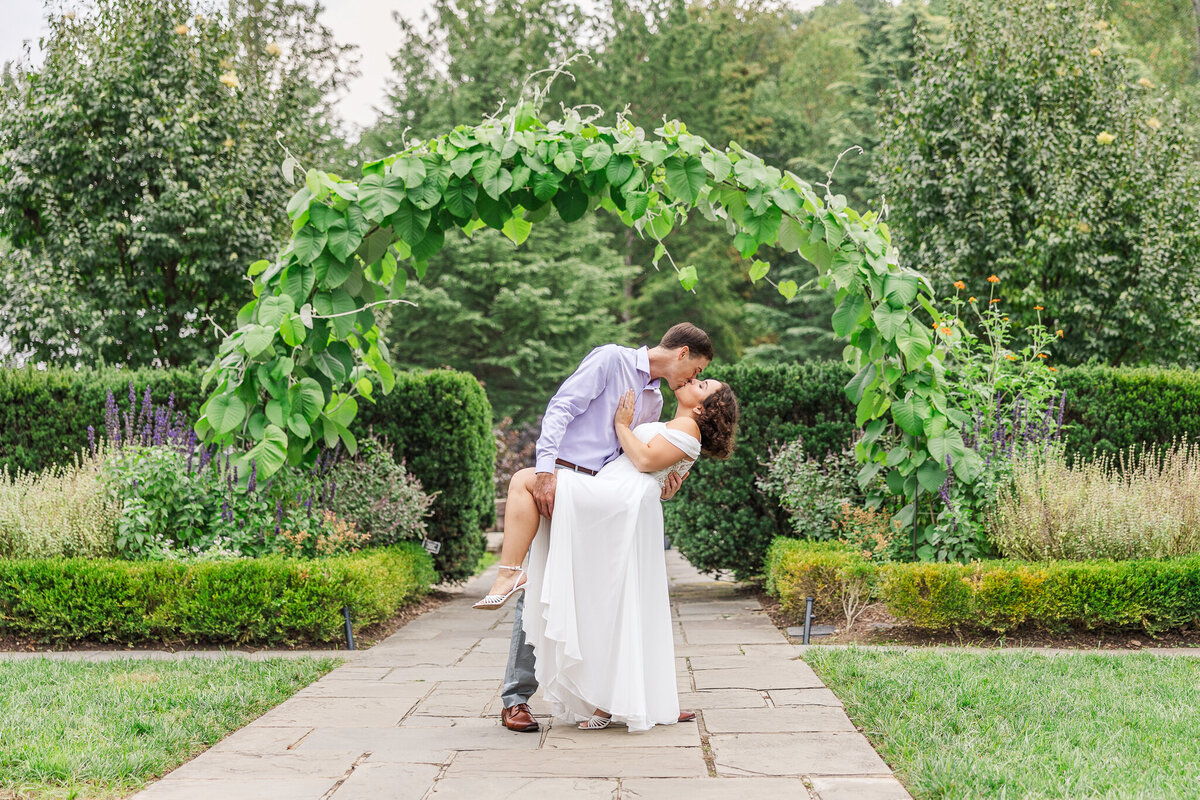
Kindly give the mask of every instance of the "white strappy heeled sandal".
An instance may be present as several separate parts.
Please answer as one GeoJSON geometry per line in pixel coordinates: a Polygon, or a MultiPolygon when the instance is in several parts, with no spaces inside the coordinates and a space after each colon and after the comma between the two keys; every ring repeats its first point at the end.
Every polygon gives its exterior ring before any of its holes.
{"type": "Polygon", "coordinates": [[[599,730],[607,727],[613,723],[611,715],[607,717],[593,714],[588,720],[578,723],[578,729],[583,730],[599,730]]]}
{"type": "Polygon", "coordinates": [[[513,587],[506,594],[489,594],[472,606],[476,609],[487,610],[498,609],[504,605],[508,599],[518,592],[524,590],[526,581],[524,577],[525,569],[521,566],[513,566],[501,565],[498,569],[505,569],[520,573],[513,587]]]}

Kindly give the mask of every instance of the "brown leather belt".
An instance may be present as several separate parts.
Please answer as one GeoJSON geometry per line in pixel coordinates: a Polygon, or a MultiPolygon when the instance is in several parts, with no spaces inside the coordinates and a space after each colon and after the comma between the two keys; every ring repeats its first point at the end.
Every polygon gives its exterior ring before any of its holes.
{"type": "Polygon", "coordinates": [[[564,467],[568,468],[574,471],[592,476],[598,475],[598,470],[593,470],[576,465],[562,459],[556,459],[555,464],[564,467]]]}

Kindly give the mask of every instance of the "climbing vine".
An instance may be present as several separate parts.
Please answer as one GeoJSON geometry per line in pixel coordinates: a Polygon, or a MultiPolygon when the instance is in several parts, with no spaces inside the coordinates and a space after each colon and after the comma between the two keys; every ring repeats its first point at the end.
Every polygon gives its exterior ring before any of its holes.
{"type": "MultiPolygon", "coordinates": [[[[695,211],[726,226],[754,281],[770,280],[770,263],[757,257],[767,246],[800,254],[816,268],[815,282],[834,292],[833,332],[849,340],[844,356],[857,372],[845,389],[866,432],[859,446],[863,486],[885,469],[889,488],[910,500],[901,517],[910,523],[918,490],[935,491],[946,480],[948,463],[961,480],[972,481],[980,465],[958,431],[966,417],[949,407],[943,384],[944,349],[931,337],[931,322],[941,319],[932,306],[930,285],[919,273],[900,267],[886,224],[873,212],[859,214],[826,187],[822,197],[803,178],[768,165],[734,143],[719,149],[674,120],[649,133],[619,115],[615,127],[600,126],[569,109],[560,119],[543,124],[533,103],[521,103],[506,114],[423,141],[383,159],[364,164],[357,182],[311,168],[286,208],[294,230],[291,241],[274,260],[260,260],[248,267],[253,293],[204,376],[204,388],[213,387],[195,429],[206,442],[250,444],[238,458],[264,478],[284,465],[313,461],[319,443],[357,449],[350,427],[361,401],[372,402],[375,390],[390,392],[395,381],[376,311],[388,303],[402,302],[407,280],[424,278],[428,262],[450,232],[494,227],[519,246],[535,224],[555,213],[569,223],[600,207],[655,243],[655,266],[665,257],[687,291],[702,279],[693,265],[675,265],[665,241],[695,211]],[[897,435],[882,437],[890,419],[897,435]]],[[[799,290],[794,280],[773,284],[788,300],[799,290]]],[[[285,178],[298,166],[290,156],[284,164],[285,178]]]]}

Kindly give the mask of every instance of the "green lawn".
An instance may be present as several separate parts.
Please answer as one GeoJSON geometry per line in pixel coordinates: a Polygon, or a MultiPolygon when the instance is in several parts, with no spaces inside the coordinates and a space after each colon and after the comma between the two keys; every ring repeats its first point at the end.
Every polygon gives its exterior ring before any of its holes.
{"type": "Polygon", "coordinates": [[[233,656],[219,660],[195,658],[178,661],[125,660],[97,663],[43,660],[0,661],[0,798],[64,798],[121,797],[200,753],[338,665],[339,661],[331,658],[275,659],[259,663],[233,656]]]}
{"type": "Polygon", "coordinates": [[[1077,654],[1058,656],[1002,652],[979,654],[926,650],[812,649],[803,657],[843,702],[851,719],[860,726],[915,798],[1200,798],[1200,658],[1141,654],[1112,656],[1077,654]]]}

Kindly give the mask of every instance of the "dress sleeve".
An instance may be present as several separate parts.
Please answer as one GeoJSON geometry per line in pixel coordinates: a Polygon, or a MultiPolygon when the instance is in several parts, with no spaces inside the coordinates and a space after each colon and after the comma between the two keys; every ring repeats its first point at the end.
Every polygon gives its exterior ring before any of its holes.
{"type": "Polygon", "coordinates": [[[684,452],[688,458],[695,460],[700,454],[701,448],[700,441],[688,434],[676,429],[665,427],[660,434],[669,442],[684,452]]]}

